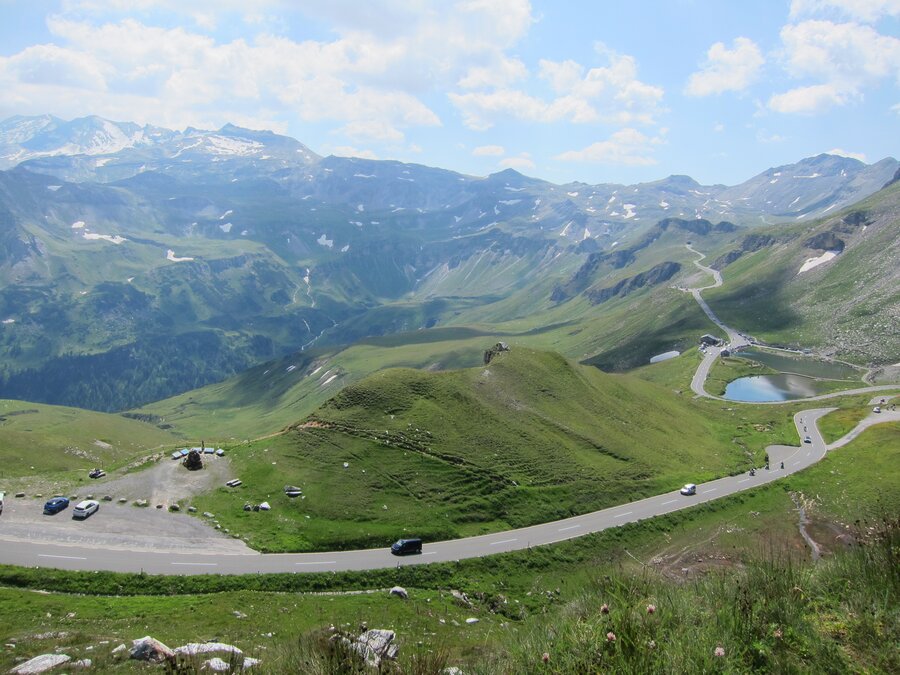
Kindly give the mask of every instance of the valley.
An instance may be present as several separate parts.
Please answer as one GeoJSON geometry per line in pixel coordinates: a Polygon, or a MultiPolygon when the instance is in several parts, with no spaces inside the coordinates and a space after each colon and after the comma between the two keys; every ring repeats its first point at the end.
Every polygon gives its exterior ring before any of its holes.
{"type": "MultiPolygon", "coordinates": [[[[584,603],[641,604],[631,621],[640,639],[663,641],[650,622],[659,605],[669,633],[686,645],[691,602],[713,615],[731,580],[823,590],[843,565],[885,570],[874,545],[897,529],[858,525],[861,517],[892,519],[895,512],[898,372],[897,161],[871,164],[827,154],[772,169],[738,186],[703,186],[684,176],[635,185],[556,185],[507,170],[479,178],[409,163],[319,156],[294,139],[228,125],[214,132],[117,126],[116,143],[74,154],[53,145],[62,133],[90,134],[103,120],[46,118],[0,122],[0,156],[13,163],[0,172],[0,396],[0,488],[7,491],[0,526],[0,626],[30,653],[41,645],[34,618],[42,613],[69,632],[68,612],[93,619],[109,639],[129,639],[138,626],[171,641],[192,630],[246,642],[273,673],[326,652],[317,633],[330,623],[385,622],[406,635],[406,658],[498,666],[500,658],[526,667],[549,631],[564,673],[584,667],[584,635],[606,622],[584,603]],[[727,389],[742,377],[836,365],[845,369],[790,401],[734,402],[727,389]],[[37,515],[46,494],[105,500],[86,522],[37,515]],[[191,474],[168,455],[201,442],[226,449],[191,474]],[[396,558],[386,546],[408,535],[425,539],[421,556],[396,558]],[[274,612],[293,627],[290,640],[272,631],[259,645],[274,612]],[[407,656],[418,634],[432,656],[407,656]],[[805,571],[809,546],[825,565],[805,571]],[[704,332],[723,342],[697,349],[704,332]],[[759,561],[765,546],[786,558],[759,561]],[[446,641],[446,655],[434,656],[435,637],[446,641]],[[411,598],[383,597],[394,584],[411,598]],[[96,480],[85,477],[97,465],[109,474],[96,480]]],[[[844,664],[802,602],[771,619],[825,662],[844,664]]],[[[68,651],[95,650],[94,639],[74,629],[68,651]]],[[[99,668],[125,672],[129,665],[97,651],[99,668]]],[[[734,635],[771,629],[722,622],[734,635]]],[[[896,630],[889,603],[878,630],[896,630]]]]}

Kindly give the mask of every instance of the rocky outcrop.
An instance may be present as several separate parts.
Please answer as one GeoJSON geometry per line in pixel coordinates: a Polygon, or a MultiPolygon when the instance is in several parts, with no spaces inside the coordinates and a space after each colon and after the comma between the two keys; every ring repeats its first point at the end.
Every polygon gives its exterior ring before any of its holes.
{"type": "Polygon", "coordinates": [[[175,655],[174,651],[161,642],[150,636],[146,636],[143,638],[134,640],[130,655],[132,659],[159,663],[173,659],[175,655]]]}
{"type": "Polygon", "coordinates": [[[826,251],[832,251],[839,253],[844,250],[845,244],[843,240],[836,236],[834,232],[829,231],[820,233],[806,240],[803,244],[807,248],[826,251]]]}
{"type": "Polygon", "coordinates": [[[33,658],[11,669],[9,673],[13,675],[35,675],[49,671],[59,665],[69,662],[72,658],[64,654],[45,654],[33,658]]]}
{"type": "Polygon", "coordinates": [[[598,289],[591,289],[586,294],[591,304],[596,305],[605,302],[614,297],[623,297],[635,291],[645,287],[659,284],[667,281],[681,269],[680,263],[668,261],[659,264],[648,270],[637,275],[623,279],[612,286],[598,289]]]}
{"type": "Polygon", "coordinates": [[[771,236],[763,234],[752,234],[744,237],[737,249],[730,251],[716,259],[710,266],[715,269],[720,270],[738,259],[747,253],[751,253],[774,244],[776,240],[771,236]]]}

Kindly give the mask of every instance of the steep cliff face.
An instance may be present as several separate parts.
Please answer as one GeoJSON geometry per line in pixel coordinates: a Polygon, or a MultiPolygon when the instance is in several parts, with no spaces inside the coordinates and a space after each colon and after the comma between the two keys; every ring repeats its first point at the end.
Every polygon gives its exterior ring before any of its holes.
{"type": "Polygon", "coordinates": [[[655,266],[649,270],[621,280],[612,286],[588,290],[586,294],[588,298],[593,305],[601,304],[615,297],[623,297],[645,287],[656,285],[666,282],[681,270],[681,263],[666,261],[655,266]]]}

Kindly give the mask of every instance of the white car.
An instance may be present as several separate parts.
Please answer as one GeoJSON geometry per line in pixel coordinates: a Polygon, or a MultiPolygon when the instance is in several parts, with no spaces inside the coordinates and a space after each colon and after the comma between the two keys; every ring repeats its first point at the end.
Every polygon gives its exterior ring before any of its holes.
{"type": "Polygon", "coordinates": [[[695,495],[697,486],[694,484],[686,484],[681,488],[680,493],[686,496],[695,495]]]}
{"type": "Polygon", "coordinates": [[[73,519],[85,519],[97,511],[100,505],[98,501],[94,500],[84,500],[76,505],[73,511],[72,516],[73,519]]]}
{"type": "Polygon", "coordinates": [[[876,406],[873,408],[873,412],[876,413],[880,413],[881,411],[881,410],[880,406],[876,406]]]}

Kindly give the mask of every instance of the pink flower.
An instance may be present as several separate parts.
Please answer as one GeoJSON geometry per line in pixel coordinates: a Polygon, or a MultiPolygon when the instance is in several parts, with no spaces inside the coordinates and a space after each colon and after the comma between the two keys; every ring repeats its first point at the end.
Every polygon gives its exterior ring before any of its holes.
{"type": "Polygon", "coordinates": [[[600,610],[602,614],[609,614],[610,609],[609,608],[608,604],[604,603],[601,607],[600,610]]]}
{"type": "Polygon", "coordinates": [[[543,663],[548,663],[550,659],[550,656],[548,652],[544,652],[541,658],[542,658],[543,663]]]}
{"type": "Polygon", "coordinates": [[[725,655],[725,651],[723,647],[718,645],[714,651],[714,656],[717,657],[724,657],[725,655]]]}
{"type": "Polygon", "coordinates": [[[615,642],[616,640],[616,635],[611,631],[607,633],[606,637],[608,642],[615,642]]]}
{"type": "Polygon", "coordinates": [[[648,604],[646,610],[648,614],[654,614],[656,610],[656,606],[653,604],[648,604]]]}

